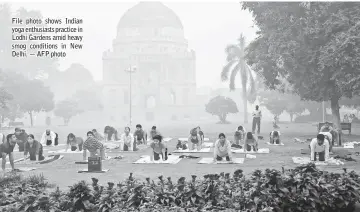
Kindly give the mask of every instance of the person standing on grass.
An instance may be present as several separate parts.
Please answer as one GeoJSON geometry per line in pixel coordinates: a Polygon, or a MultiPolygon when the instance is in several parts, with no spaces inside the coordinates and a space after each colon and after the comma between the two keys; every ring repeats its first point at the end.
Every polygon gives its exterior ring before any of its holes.
{"type": "Polygon", "coordinates": [[[260,110],[258,105],[256,105],[255,108],[255,110],[252,114],[253,118],[252,127],[252,133],[255,134],[256,127],[257,125],[257,134],[260,134],[260,130],[261,120],[262,115],[261,110],[260,110]]]}
{"type": "Polygon", "coordinates": [[[243,146],[244,144],[245,137],[246,133],[245,128],[244,130],[243,126],[239,126],[235,132],[234,137],[234,143],[232,145],[239,147],[243,146]]]}
{"type": "Polygon", "coordinates": [[[164,154],[165,156],[166,145],[162,142],[162,138],[163,139],[161,135],[156,135],[153,137],[153,141],[150,145],[150,146],[153,150],[153,160],[157,161],[160,160],[160,155],[163,160],[165,160],[164,154]]]}
{"type": "MultiPolygon", "coordinates": [[[[76,151],[78,149],[80,151],[82,151],[83,147],[83,143],[84,143],[83,139],[81,137],[77,137],[72,133],[70,133],[67,137],[67,144],[65,152],[66,151],[67,151],[69,147],[71,147],[71,151],[76,151]]],[[[94,137],[97,139],[95,135],[94,137]]]]}
{"type": "Polygon", "coordinates": [[[219,139],[215,142],[214,151],[214,155],[213,162],[222,161],[224,157],[227,159],[225,160],[231,162],[232,160],[231,144],[230,141],[227,140],[225,135],[224,133],[220,133],[218,137],[219,139]]]}
{"type": "Polygon", "coordinates": [[[311,161],[327,161],[329,158],[330,147],[329,142],[325,137],[326,136],[322,134],[318,134],[317,137],[317,138],[312,139],[311,143],[310,144],[310,157],[311,161]]]}
{"type": "Polygon", "coordinates": [[[19,152],[24,152],[24,148],[25,148],[24,146],[27,141],[28,137],[27,133],[23,130],[19,128],[15,128],[15,135],[17,139],[17,143],[19,147],[19,152]]]}
{"type": "Polygon", "coordinates": [[[24,158],[26,159],[29,152],[30,158],[28,158],[32,161],[37,161],[35,160],[41,161],[45,159],[43,155],[43,147],[41,143],[36,140],[35,141],[34,135],[30,134],[29,133],[27,141],[25,144],[24,158]]]}
{"type": "Polygon", "coordinates": [[[106,159],[105,158],[105,148],[103,144],[98,140],[95,137],[92,131],[88,131],[90,132],[87,132],[87,140],[84,142],[83,147],[83,160],[86,161],[87,159],[87,151],[91,152],[90,153],[90,157],[101,157],[102,160],[106,159]]]}
{"type": "Polygon", "coordinates": [[[272,131],[270,134],[270,144],[281,144],[280,133],[280,131],[272,131]]]}
{"type": "Polygon", "coordinates": [[[244,151],[246,152],[248,151],[252,151],[257,152],[258,150],[258,142],[254,135],[250,132],[247,132],[245,139],[244,146],[244,151]]]}
{"type": "Polygon", "coordinates": [[[145,131],[143,130],[141,125],[139,124],[137,124],[136,127],[136,132],[135,130],[134,135],[135,141],[136,141],[138,145],[143,144],[147,145],[147,135],[145,131]]]}
{"type": "Polygon", "coordinates": [[[125,127],[124,133],[121,135],[121,139],[120,150],[125,151],[130,151],[128,152],[136,151],[134,144],[135,142],[134,136],[130,133],[130,127],[125,127]]]}
{"type": "Polygon", "coordinates": [[[15,134],[10,134],[6,136],[6,140],[5,143],[0,144],[0,151],[2,159],[2,170],[5,171],[6,163],[6,158],[7,154],[9,156],[9,160],[13,171],[15,170],[14,161],[13,151],[17,142],[17,139],[15,134]]]}

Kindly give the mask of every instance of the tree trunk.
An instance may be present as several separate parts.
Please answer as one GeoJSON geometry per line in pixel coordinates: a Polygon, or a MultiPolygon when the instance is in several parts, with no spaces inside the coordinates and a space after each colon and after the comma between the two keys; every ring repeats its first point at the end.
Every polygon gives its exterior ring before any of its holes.
{"type": "Polygon", "coordinates": [[[247,92],[246,85],[242,85],[242,93],[243,99],[242,97],[243,101],[243,105],[244,119],[244,123],[247,124],[248,122],[248,114],[247,101],[248,103],[247,98],[247,92]]]}
{"type": "Polygon", "coordinates": [[[31,125],[32,128],[33,124],[33,120],[32,111],[28,112],[30,117],[31,125]]]}
{"type": "Polygon", "coordinates": [[[290,122],[293,122],[293,118],[294,114],[293,113],[289,113],[290,117],[290,122]]]}
{"type": "Polygon", "coordinates": [[[226,123],[227,114],[225,112],[224,114],[220,114],[219,117],[221,123],[226,123]]]}
{"type": "Polygon", "coordinates": [[[340,113],[339,98],[335,97],[331,98],[331,109],[334,121],[335,124],[338,131],[338,136],[337,141],[338,139],[338,144],[340,147],[341,143],[340,139],[342,132],[341,126],[340,113]]]}

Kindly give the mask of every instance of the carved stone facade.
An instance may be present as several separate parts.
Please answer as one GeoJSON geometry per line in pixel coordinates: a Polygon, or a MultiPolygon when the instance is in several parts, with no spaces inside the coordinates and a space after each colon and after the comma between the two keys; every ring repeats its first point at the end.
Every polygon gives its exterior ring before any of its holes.
{"type": "Polygon", "coordinates": [[[133,123],[154,122],[176,119],[181,119],[185,117],[190,116],[189,112],[196,106],[196,82],[195,59],[195,52],[188,49],[188,43],[184,36],[184,31],[181,22],[175,13],[170,9],[161,3],[155,2],[141,2],[126,12],[119,22],[117,30],[117,36],[113,43],[113,49],[103,53],[104,110],[107,122],[119,123],[129,121],[130,99],[130,73],[125,71],[131,67],[136,67],[136,71],[131,74],[131,85],[132,117],[133,123]]]}

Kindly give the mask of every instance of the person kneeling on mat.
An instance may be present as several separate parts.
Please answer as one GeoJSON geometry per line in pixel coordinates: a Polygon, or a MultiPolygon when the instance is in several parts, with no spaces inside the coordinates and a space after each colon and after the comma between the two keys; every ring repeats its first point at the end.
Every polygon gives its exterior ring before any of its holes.
{"type": "Polygon", "coordinates": [[[326,138],[325,140],[325,135],[321,134],[319,134],[318,133],[317,138],[312,139],[311,143],[310,144],[311,155],[310,156],[311,161],[327,161],[329,157],[329,153],[330,147],[329,142],[326,138]]]}
{"type": "Polygon", "coordinates": [[[44,132],[42,136],[41,141],[40,141],[42,145],[51,146],[57,146],[58,144],[58,140],[57,142],[58,136],[55,132],[54,132],[48,129],[47,128],[46,132],[44,132]]]}
{"type": "Polygon", "coordinates": [[[96,139],[92,131],[89,131],[87,134],[87,140],[84,142],[83,147],[83,158],[86,162],[87,158],[87,149],[90,153],[90,157],[101,157],[102,160],[106,159],[105,158],[105,150],[104,146],[100,141],[96,139]]]}
{"type": "Polygon", "coordinates": [[[235,144],[237,148],[241,148],[241,147],[244,143],[246,132],[244,128],[242,127],[244,126],[239,126],[235,132],[234,137],[234,141],[233,145],[235,146],[235,144]]]}
{"type": "Polygon", "coordinates": [[[14,160],[13,152],[14,148],[17,143],[17,139],[15,134],[9,134],[6,136],[6,140],[4,143],[0,144],[0,151],[2,158],[2,167],[3,171],[5,171],[6,161],[6,156],[9,155],[9,158],[12,169],[12,171],[15,171],[14,160]]]}
{"type": "Polygon", "coordinates": [[[176,149],[180,150],[184,150],[188,149],[186,142],[187,141],[184,141],[178,140],[178,142],[176,146],[176,149]]]}
{"type": "Polygon", "coordinates": [[[30,157],[30,161],[37,161],[35,160],[41,161],[45,159],[45,158],[43,155],[43,147],[41,143],[34,139],[34,135],[30,134],[29,133],[27,140],[26,144],[25,142],[25,148],[24,155],[25,161],[29,152],[30,157]]]}
{"type": "Polygon", "coordinates": [[[253,136],[252,132],[247,132],[245,139],[244,145],[244,149],[245,153],[247,151],[252,151],[257,152],[258,150],[258,143],[257,139],[253,136]]]}
{"type": "Polygon", "coordinates": [[[135,140],[133,134],[130,133],[130,129],[129,127],[125,127],[124,132],[121,136],[120,143],[120,150],[123,151],[127,151],[131,152],[136,151],[136,145],[135,140]]]}
{"type": "MultiPolygon", "coordinates": [[[[81,151],[82,151],[83,144],[84,142],[82,138],[81,137],[77,137],[72,133],[70,133],[67,137],[67,146],[65,151],[68,151],[69,146],[71,147],[71,151],[76,151],[78,148],[80,152],[81,151]]],[[[93,136],[97,139],[95,135],[93,136]]]]}
{"type": "Polygon", "coordinates": [[[201,136],[200,135],[197,131],[191,131],[191,133],[188,139],[188,143],[191,144],[190,150],[194,150],[196,145],[198,151],[200,151],[202,148],[201,136]]]}
{"type": "Polygon", "coordinates": [[[166,147],[162,141],[162,136],[160,135],[156,135],[153,137],[153,141],[150,145],[150,146],[153,150],[153,160],[157,161],[160,160],[160,154],[162,158],[164,160],[166,160],[166,154],[165,156],[166,147]]]}
{"type": "Polygon", "coordinates": [[[270,144],[281,144],[280,133],[279,131],[272,131],[270,134],[270,144]]]}
{"type": "Polygon", "coordinates": [[[227,140],[224,133],[220,133],[218,137],[219,139],[215,142],[214,151],[214,162],[218,161],[222,161],[224,157],[226,157],[226,161],[230,161],[231,163],[232,159],[231,145],[230,141],[227,140]]]}

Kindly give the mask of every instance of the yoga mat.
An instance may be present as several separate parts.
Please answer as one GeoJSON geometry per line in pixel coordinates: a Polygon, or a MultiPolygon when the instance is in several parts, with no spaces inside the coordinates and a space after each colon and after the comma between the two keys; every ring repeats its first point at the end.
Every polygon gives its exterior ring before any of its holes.
{"type": "Polygon", "coordinates": [[[164,161],[161,159],[157,161],[151,161],[151,157],[149,156],[145,156],[141,158],[134,162],[134,164],[176,164],[182,159],[178,157],[180,156],[169,155],[168,158],[168,160],[164,161]]]}
{"type": "MultiPolygon", "coordinates": [[[[21,158],[13,161],[15,162],[13,163],[17,163],[25,160],[25,158],[21,158]]],[[[10,164],[9,160],[6,164],[10,164]]],[[[27,160],[29,157],[28,155],[27,160]]],[[[7,158],[8,158],[8,157],[7,156],[7,158]]]]}
{"type": "Polygon", "coordinates": [[[218,161],[215,163],[214,163],[213,158],[203,158],[197,163],[199,164],[243,164],[245,159],[243,158],[233,158],[233,161],[232,162],[226,161],[226,160],[224,157],[222,161],[218,161]]]}
{"type": "Polygon", "coordinates": [[[120,142],[105,142],[107,143],[103,143],[104,147],[107,149],[116,149],[120,148],[120,142]]]}
{"type": "Polygon", "coordinates": [[[48,151],[48,154],[79,154],[84,152],[82,151],[77,151],[79,150],[75,151],[71,151],[69,148],[68,151],[65,151],[65,149],[61,149],[63,150],[52,151],[48,151]]]}
{"type": "Polygon", "coordinates": [[[209,148],[210,147],[214,147],[214,143],[206,142],[204,142],[203,145],[203,147],[209,148]]]}
{"type": "Polygon", "coordinates": [[[101,171],[89,171],[86,169],[82,169],[84,170],[79,170],[78,173],[104,173],[109,171],[109,169],[105,169],[101,171]]]}
{"type": "Polygon", "coordinates": [[[54,156],[50,156],[46,157],[43,161],[39,161],[36,163],[41,164],[43,164],[50,163],[56,160],[59,160],[65,157],[62,155],[56,155],[54,156]]]}
{"type": "Polygon", "coordinates": [[[112,149],[108,152],[114,152],[129,153],[136,153],[148,148],[150,146],[146,145],[137,145],[136,147],[139,149],[136,151],[123,151],[119,149],[112,149]],[[112,150],[114,151],[111,151],[112,150]]]}
{"type": "MultiPolygon", "coordinates": [[[[180,138],[177,140],[184,141],[188,141],[188,138],[180,138]]],[[[209,141],[211,140],[208,138],[204,138],[204,142],[209,141]]]]}
{"type": "Polygon", "coordinates": [[[257,152],[251,151],[244,152],[244,149],[232,149],[231,151],[234,153],[245,154],[249,153],[250,154],[266,154],[270,153],[270,150],[267,148],[261,148],[260,150],[259,148],[257,152]]]}
{"type": "Polygon", "coordinates": [[[173,139],[169,137],[165,138],[164,137],[163,141],[168,142],[173,139]]]}
{"type": "Polygon", "coordinates": [[[343,165],[345,164],[341,161],[333,158],[329,158],[328,161],[323,162],[317,161],[311,161],[309,157],[293,157],[292,159],[295,164],[301,164],[316,163],[314,164],[319,166],[334,165],[343,165]]]}
{"type": "Polygon", "coordinates": [[[283,143],[277,144],[273,143],[275,144],[271,144],[270,142],[265,143],[268,145],[279,146],[284,146],[284,144],[283,143]]]}
{"type": "MultiPolygon", "coordinates": [[[[75,164],[88,164],[88,160],[84,160],[86,161],[76,161],[75,164]]],[[[108,156],[105,158],[105,160],[109,160],[113,157],[109,156],[108,156]]]]}
{"type": "Polygon", "coordinates": [[[204,148],[199,151],[197,149],[193,150],[188,150],[190,149],[183,150],[181,149],[173,151],[175,153],[206,153],[210,152],[210,148],[204,148]]]}
{"type": "MultiPolygon", "coordinates": [[[[21,167],[17,168],[16,166],[15,171],[16,172],[26,172],[35,170],[38,168],[32,167],[21,167]]],[[[10,170],[11,172],[11,168],[8,168],[5,170],[9,171],[10,170]]]]}

